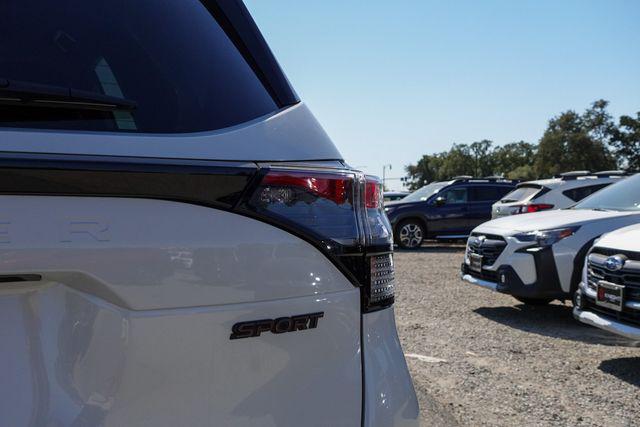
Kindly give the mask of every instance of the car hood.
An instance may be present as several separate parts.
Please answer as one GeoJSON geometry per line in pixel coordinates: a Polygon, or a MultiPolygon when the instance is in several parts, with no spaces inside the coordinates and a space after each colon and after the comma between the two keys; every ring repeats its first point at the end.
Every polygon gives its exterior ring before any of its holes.
{"type": "Polygon", "coordinates": [[[630,215],[637,215],[637,212],[619,211],[602,211],[579,209],[561,209],[528,214],[515,215],[499,218],[485,223],[477,227],[474,231],[479,232],[492,234],[509,235],[521,232],[558,228],[569,226],[580,225],[587,222],[601,220],[630,215]]]}
{"type": "Polygon", "coordinates": [[[623,251],[640,252],[640,224],[627,226],[603,235],[597,242],[595,246],[613,249],[623,251]]]}

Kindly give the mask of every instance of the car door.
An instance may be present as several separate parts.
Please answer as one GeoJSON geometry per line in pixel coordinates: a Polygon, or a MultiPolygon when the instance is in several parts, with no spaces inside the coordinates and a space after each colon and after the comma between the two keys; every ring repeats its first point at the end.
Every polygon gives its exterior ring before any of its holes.
{"type": "Polygon", "coordinates": [[[476,185],[469,188],[469,198],[466,231],[469,232],[479,225],[491,219],[491,210],[493,204],[512,189],[512,187],[491,185],[476,185]]]}
{"type": "Polygon", "coordinates": [[[428,227],[430,228],[429,233],[435,236],[436,238],[441,237],[464,235],[467,227],[468,202],[468,190],[467,186],[454,186],[446,189],[438,193],[436,198],[429,202],[429,214],[428,227]]]}

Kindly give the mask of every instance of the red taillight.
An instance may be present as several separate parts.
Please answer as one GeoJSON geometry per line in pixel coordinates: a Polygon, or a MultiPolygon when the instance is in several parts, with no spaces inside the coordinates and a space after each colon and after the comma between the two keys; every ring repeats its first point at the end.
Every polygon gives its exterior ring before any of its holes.
{"type": "Polygon", "coordinates": [[[354,283],[361,287],[363,311],[371,311],[391,305],[394,300],[394,275],[391,228],[383,208],[382,186],[378,178],[347,170],[333,170],[275,168],[267,169],[260,182],[247,197],[240,209],[250,210],[255,215],[288,230],[312,243],[329,257],[354,283]]]}
{"type": "Polygon", "coordinates": [[[382,197],[382,187],[380,183],[377,179],[373,177],[367,176],[365,186],[365,207],[368,209],[377,209],[381,207],[382,197]]]}
{"type": "Polygon", "coordinates": [[[553,209],[554,205],[548,204],[529,204],[522,207],[525,209],[522,213],[532,213],[540,211],[545,210],[553,209]]]}
{"type": "MultiPolygon", "coordinates": [[[[288,172],[271,172],[263,178],[262,184],[267,190],[263,196],[269,198],[271,192],[272,186],[279,190],[284,189],[298,188],[309,192],[325,199],[330,200],[339,205],[343,204],[347,202],[349,188],[354,177],[326,174],[312,176],[308,173],[288,172]]],[[[274,191],[275,197],[286,197],[288,194],[291,199],[293,194],[280,191],[274,191]]]]}
{"type": "Polygon", "coordinates": [[[512,206],[517,209],[512,213],[516,214],[533,213],[545,210],[553,209],[555,205],[547,204],[528,204],[526,205],[522,205],[512,206]]]}

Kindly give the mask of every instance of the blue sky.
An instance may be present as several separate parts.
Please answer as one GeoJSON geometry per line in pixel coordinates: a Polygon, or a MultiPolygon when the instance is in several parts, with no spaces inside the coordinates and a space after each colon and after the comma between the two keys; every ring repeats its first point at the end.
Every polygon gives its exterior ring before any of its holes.
{"type": "MultiPolygon", "coordinates": [[[[310,107],[349,163],[381,176],[383,164],[392,163],[393,169],[387,176],[404,176],[404,165],[417,161],[422,154],[445,151],[453,144],[489,139],[499,145],[518,140],[537,142],[551,117],[567,109],[581,110],[600,97],[610,101],[610,112],[615,116],[640,112],[640,0],[431,1],[321,0],[245,0],[246,4],[299,95],[310,107]]],[[[389,181],[391,187],[399,188],[399,181],[389,181]]]]}

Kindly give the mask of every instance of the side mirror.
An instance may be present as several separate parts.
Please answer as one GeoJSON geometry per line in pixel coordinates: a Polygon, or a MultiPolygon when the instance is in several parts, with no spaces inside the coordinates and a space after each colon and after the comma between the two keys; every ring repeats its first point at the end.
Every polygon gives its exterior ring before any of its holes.
{"type": "Polygon", "coordinates": [[[436,198],[434,202],[435,206],[439,207],[444,205],[446,204],[446,200],[444,197],[440,196],[436,198]]]}

